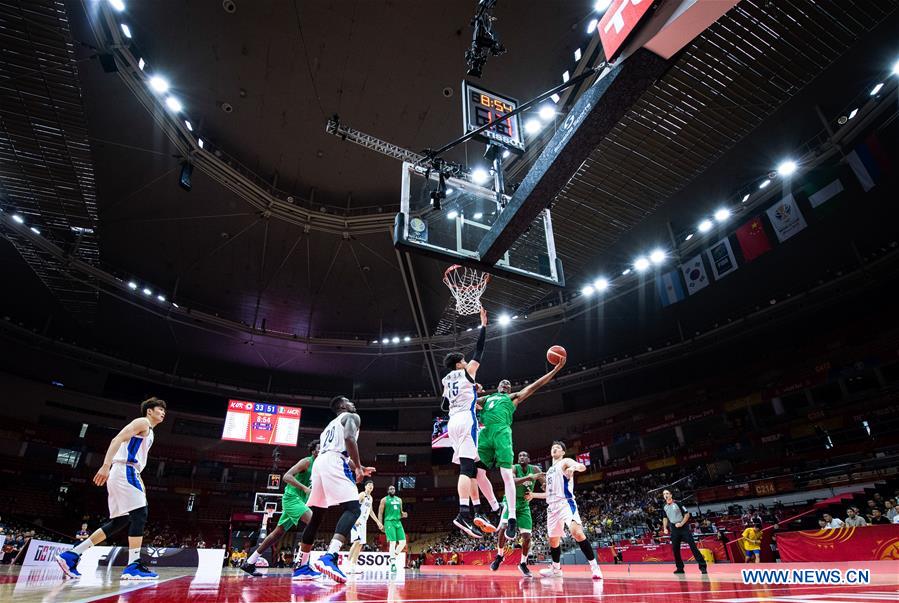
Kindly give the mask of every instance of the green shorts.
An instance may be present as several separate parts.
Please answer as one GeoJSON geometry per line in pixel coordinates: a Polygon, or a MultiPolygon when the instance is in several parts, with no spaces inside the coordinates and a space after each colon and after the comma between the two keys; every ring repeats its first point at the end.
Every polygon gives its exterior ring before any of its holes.
{"type": "MultiPolygon", "coordinates": [[[[532,532],[533,524],[530,507],[527,501],[519,501],[516,505],[516,523],[520,531],[527,532],[532,532]]],[[[500,524],[506,524],[508,519],[508,512],[505,503],[505,499],[504,498],[503,511],[501,517],[500,524]]]]}
{"type": "Polygon", "coordinates": [[[310,509],[303,500],[297,497],[285,495],[282,499],[282,512],[281,517],[277,525],[283,526],[285,530],[289,530],[298,525],[300,518],[310,509]]]}
{"type": "Polygon", "coordinates": [[[497,467],[511,469],[513,465],[514,457],[511,426],[496,426],[490,425],[483,428],[478,435],[478,455],[481,462],[488,468],[497,467]]]}
{"type": "Polygon", "coordinates": [[[384,525],[386,536],[388,542],[397,542],[406,540],[405,532],[401,522],[394,520],[384,520],[384,525]]]}

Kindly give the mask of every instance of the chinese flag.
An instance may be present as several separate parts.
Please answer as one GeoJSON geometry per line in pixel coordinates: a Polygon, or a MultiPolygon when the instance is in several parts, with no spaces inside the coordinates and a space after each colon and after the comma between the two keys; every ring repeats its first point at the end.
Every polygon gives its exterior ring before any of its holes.
{"type": "Polygon", "coordinates": [[[743,253],[744,259],[747,262],[751,261],[771,249],[771,245],[767,235],[764,229],[761,216],[756,216],[736,230],[736,236],[743,253]]]}

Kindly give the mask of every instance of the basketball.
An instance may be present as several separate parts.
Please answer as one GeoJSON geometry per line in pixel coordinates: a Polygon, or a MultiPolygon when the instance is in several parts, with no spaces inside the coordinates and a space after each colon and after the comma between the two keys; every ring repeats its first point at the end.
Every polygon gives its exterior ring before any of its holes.
{"type": "Polygon", "coordinates": [[[561,346],[557,345],[552,345],[547,351],[547,361],[553,365],[557,365],[561,359],[567,357],[567,353],[565,349],[561,346]]]}

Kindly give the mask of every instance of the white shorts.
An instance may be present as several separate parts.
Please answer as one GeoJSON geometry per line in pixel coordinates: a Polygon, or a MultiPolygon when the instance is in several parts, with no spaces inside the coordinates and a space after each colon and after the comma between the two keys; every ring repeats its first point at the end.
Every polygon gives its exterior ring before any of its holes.
{"type": "Polygon", "coordinates": [[[364,524],[358,527],[354,524],[351,530],[351,536],[350,543],[360,543],[365,544],[367,541],[367,526],[364,524]]]}
{"type": "Polygon", "coordinates": [[[548,509],[547,514],[547,538],[564,537],[564,532],[566,525],[571,531],[571,524],[576,523],[583,526],[575,501],[571,500],[565,500],[553,503],[548,509]]]}
{"type": "Polygon", "coordinates": [[[450,416],[447,427],[447,433],[454,452],[453,457],[453,463],[459,464],[461,458],[470,458],[475,460],[479,459],[477,452],[477,443],[478,427],[477,422],[473,413],[463,412],[450,416]]]}
{"type": "Polygon", "coordinates": [[[147,506],[146,491],[139,472],[134,466],[119,462],[113,462],[107,483],[109,513],[110,519],[123,516],[136,509],[147,506]]]}
{"type": "Polygon", "coordinates": [[[355,481],[355,477],[348,464],[348,459],[338,452],[330,451],[318,455],[312,467],[311,484],[311,492],[305,504],[310,507],[326,508],[352,501],[358,501],[359,495],[355,481]]]}

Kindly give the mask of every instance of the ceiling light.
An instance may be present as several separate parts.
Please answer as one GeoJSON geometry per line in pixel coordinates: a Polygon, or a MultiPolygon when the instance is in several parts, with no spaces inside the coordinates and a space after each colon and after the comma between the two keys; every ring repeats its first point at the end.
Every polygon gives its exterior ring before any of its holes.
{"type": "Polygon", "coordinates": [[[750,194],[748,193],[743,196],[741,203],[745,203],[750,197],[750,194]]]}
{"type": "Polygon", "coordinates": [[[587,28],[586,33],[591,34],[595,31],[598,24],[598,20],[594,18],[589,21],[587,28]]]}
{"type": "Polygon", "coordinates": [[[12,219],[16,222],[20,224],[24,224],[24,220],[20,215],[16,214],[12,214],[12,219]]]}
{"type": "Polygon", "coordinates": [[[180,308],[180,307],[177,303],[173,302],[172,301],[172,306],[175,308],[180,308]]]}
{"type": "Polygon", "coordinates": [[[685,241],[688,241],[692,239],[694,235],[692,232],[685,237],[685,241]]]}
{"type": "Polygon", "coordinates": [[[706,219],[700,222],[698,226],[698,230],[703,233],[707,232],[712,229],[713,224],[711,220],[706,219]]]}
{"type": "Polygon", "coordinates": [[[508,158],[511,154],[512,153],[508,150],[504,150],[502,154],[502,158],[508,158]]]}
{"type": "Polygon", "coordinates": [[[394,336],[391,341],[391,342],[395,344],[400,342],[400,338],[398,336],[394,336]]]}
{"type": "Polygon", "coordinates": [[[132,290],[136,290],[138,286],[136,282],[132,281],[129,281],[127,284],[128,288],[132,290]]]}
{"type": "Polygon", "coordinates": [[[446,191],[446,195],[451,195],[455,192],[454,189],[450,188],[447,188],[446,191]]]}
{"type": "Polygon", "coordinates": [[[631,273],[631,269],[630,268],[626,268],[621,274],[623,275],[621,276],[625,276],[631,273]]]}
{"type": "Polygon", "coordinates": [[[894,75],[899,75],[899,60],[898,60],[893,64],[891,72],[894,75]]]}
{"type": "Polygon", "coordinates": [[[143,58],[139,58],[138,62],[138,66],[141,71],[143,71],[146,64],[143,58]]]}
{"type": "Polygon", "coordinates": [[[175,112],[180,112],[183,108],[182,103],[174,97],[170,96],[165,99],[166,106],[172,111],[175,112]]]}
{"type": "Polygon", "coordinates": [[[554,108],[548,105],[545,105],[540,108],[538,113],[540,118],[545,121],[549,121],[555,116],[556,112],[554,108]]]}
{"type": "Polygon", "coordinates": [[[550,97],[553,102],[557,104],[560,102],[560,97],[558,94],[554,94],[550,97]]]}
{"type": "Polygon", "coordinates": [[[468,332],[472,331],[472,327],[470,327],[466,329],[466,332],[468,332]]]}
{"type": "Polygon", "coordinates": [[[877,84],[876,84],[874,88],[869,92],[870,96],[875,96],[879,93],[882,88],[884,84],[881,82],[877,84]]]}
{"type": "Polygon", "coordinates": [[[378,340],[376,339],[372,341],[373,344],[377,344],[378,342],[378,340]]]}
{"type": "Polygon", "coordinates": [[[40,231],[39,229],[35,227],[31,227],[30,230],[36,234],[40,235],[40,231]]]}
{"type": "Polygon", "coordinates": [[[533,119],[533,118],[526,121],[524,125],[525,132],[528,134],[535,134],[540,131],[541,127],[540,123],[537,119],[533,119]]]}
{"type": "Polygon", "coordinates": [[[476,184],[480,185],[485,183],[489,178],[489,173],[485,168],[481,167],[476,167],[471,173],[472,181],[476,184]]]}
{"type": "Polygon", "coordinates": [[[581,50],[580,48],[577,48],[574,53],[574,60],[576,61],[580,61],[582,55],[581,50]]]}
{"type": "Polygon", "coordinates": [[[597,292],[602,292],[609,288],[609,283],[607,279],[602,277],[594,281],[593,286],[597,292]]]}
{"type": "Polygon", "coordinates": [[[569,81],[570,77],[569,71],[566,70],[562,75],[562,79],[563,83],[567,83],[569,81]]]}
{"type": "Polygon", "coordinates": [[[508,325],[511,321],[511,317],[508,314],[504,313],[498,317],[498,322],[500,326],[504,326],[508,325]]]}
{"type": "Polygon", "coordinates": [[[848,118],[850,120],[854,118],[858,112],[858,108],[856,108],[852,110],[849,115],[848,118]]]}
{"type": "Polygon", "coordinates": [[[594,292],[594,287],[591,285],[585,285],[581,290],[581,294],[585,296],[589,296],[593,294],[594,292]]]}
{"type": "Polygon", "coordinates": [[[120,12],[124,11],[125,7],[123,0],[109,0],[109,4],[116,10],[120,12]]]}
{"type": "Polygon", "coordinates": [[[759,189],[763,189],[767,187],[770,183],[770,179],[764,179],[759,185],[759,189]]]}
{"type": "Polygon", "coordinates": [[[198,141],[198,145],[200,149],[203,149],[204,147],[204,143],[203,139],[199,138],[198,141]]]}
{"type": "Polygon", "coordinates": [[[730,217],[731,213],[728,209],[724,208],[720,208],[714,213],[714,217],[716,221],[720,222],[724,222],[730,217]]]}
{"type": "Polygon", "coordinates": [[[454,211],[450,211],[447,215],[447,218],[453,220],[451,219],[456,219],[458,216],[459,215],[457,211],[453,210],[454,211]]]}
{"type": "Polygon", "coordinates": [[[120,24],[121,29],[123,33],[128,39],[132,39],[132,35],[129,26],[123,23],[124,24],[120,24]]]}
{"type": "Polygon", "coordinates": [[[783,177],[792,175],[799,168],[796,162],[792,160],[785,160],[780,163],[777,167],[777,171],[779,175],[783,177]]]}
{"type": "Polygon", "coordinates": [[[519,316],[518,315],[514,315],[510,318],[513,320],[515,320],[519,318],[519,316]]]}
{"type": "Polygon", "coordinates": [[[650,265],[650,261],[645,257],[642,256],[637,258],[634,262],[634,267],[638,272],[642,272],[648,269],[650,265]]]}
{"type": "Polygon", "coordinates": [[[157,295],[157,299],[161,302],[165,302],[166,301],[166,297],[165,296],[160,294],[161,295],[157,295]]]}
{"type": "Polygon", "coordinates": [[[404,342],[409,342],[411,341],[411,337],[409,336],[405,336],[403,339],[404,342]]]}
{"type": "Polygon", "coordinates": [[[600,13],[605,12],[609,7],[611,3],[611,0],[597,0],[594,5],[594,10],[600,13]]]}
{"type": "Polygon", "coordinates": [[[148,296],[152,294],[152,293],[151,289],[145,287],[142,291],[144,294],[148,296]]]}
{"type": "Polygon", "coordinates": [[[184,121],[186,128],[187,126],[188,131],[193,131],[193,128],[191,122],[187,120],[184,121]]]}
{"type": "Polygon", "coordinates": [[[155,92],[160,93],[165,93],[169,88],[169,83],[163,78],[159,76],[152,76],[149,81],[149,85],[155,92]]]}
{"type": "Polygon", "coordinates": [[[483,214],[482,212],[478,212],[474,214],[473,218],[476,220],[483,218],[483,214]]]}
{"type": "Polygon", "coordinates": [[[649,257],[650,261],[654,264],[660,264],[665,261],[666,255],[664,251],[660,249],[656,249],[651,252],[649,257]]]}

